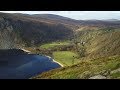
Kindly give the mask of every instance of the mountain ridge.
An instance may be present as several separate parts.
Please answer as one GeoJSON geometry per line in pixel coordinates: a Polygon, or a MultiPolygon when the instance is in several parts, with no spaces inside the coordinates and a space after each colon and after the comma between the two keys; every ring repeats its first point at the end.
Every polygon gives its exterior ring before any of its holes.
{"type": "MultiPolygon", "coordinates": [[[[16,43],[20,43],[19,42],[23,44],[23,47],[26,43],[28,45],[26,46],[31,46],[33,44],[39,44],[41,43],[54,41],[58,40],[69,39],[73,38],[73,36],[74,32],[84,30],[89,30],[87,29],[94,30],[101,28],[114,28],[112,29],[120,28],[120,21],[114,21],[90,20],[76,20],[72,19],[57,15],[47,14],[37,14],[37,16],[33,15],[17,13],[16,14],[12,13],[0,13],[0,27],[1,35],[4,31],[4,33],[3,36],[0,38],[4,37],[3,38],[7,37],[4,34],[8,34],[8,37],[12,35],[9,35],[11,33],[14,37],[11,38],[15,38],[16,36],[16,40],[12,41],[11,40],[11,44],[13,42],[19,41],[16,43]]],[[[3,39],[1,39],[1,40],[5,40],[3,39]]],[[[3,41],[6,42],[6,41],[7,40],[3,41]]],[[[9,41],[8,39],[7,41],[9,41]]]]}
{"type": "MultiPolygon", "coordinates": [[[[32,51],[38,54],[46,54],[51,55],[53,59],[56,54],[53,53],[58,51],[61,53],[57,53],[57,58],[61,57],[60,54],[69,60],[67,61],[70,65],[69,58],[70,59],[72,60],[72,64],[71,66],[65,67],[41,74],[39,78],[43,77],[48,78],[70,78],[87,78],[92,78],[87,76],[91,75],[91,71],[86,71],[92,68],[93,72],[92,74],[95,75],[94,70],[96,74],[96,69],[101,71],[101,65],[104,64],[102,68],[108,71],[112,68],[112,69],[116,69],[116,66],[119,71],[120,61],[119,63],[120,57],[120,20],[75,20],[68,18],[56,15],[47,14],[37,15],[20,14],[18,13],[14,14],[4,13],[0,13],[0,49],[5,49],[24,48],[28,48],[32,51]],[[47,43],[51,43],[46,45],[48,46],[48,48],[46,49],[41,47],[42,44],[46,44],[47,43]],[[76,57],[71,54],[71,58],[68,53],[69,52],[73,52],[79,56],[76,57]],[[81,62],[73,66],[74,62],[74,58],[79,62],[80,61],[81,62]],[[64,43],[60,45],[60,41],[62,43],[63,41],[67,42],[68,40],[68,44],[64,44],[64,43]],[[52,42],[52,48],[49,48],[50,44],[51,45],[52,42]],[[62,51],[67,51],[66,53],[64,52],[61,54],[62,51]],[[114,58],[115,55],[118,55],[118,57],[114,58]],[[64,73],[62,77],[61,73],[64,73]],[[82,72],[82,73],[77,72],[79,71],[82,72]],[[84,74],[84,70],[85,68],[85,72],[84,74]],[[82,65],[84,66],[79,66],[82,65]],[[109,66],[104,66],[107,65],[109,66]],[[95,65],[95,70],[94,68],[95,65]],[[56,73],[51,73],[54,72],[56,73]],[[68,72],[67,74],[65,73],[68,72]],[[45,76],[47,75],[48,77],[45,76]],[[60,77],[59,76],[60,73],[60,77]],[[85,77],[84,76],[85,73],[85,77]]],[[[64,64],[64,59],[62,61],[64,64]]]]}

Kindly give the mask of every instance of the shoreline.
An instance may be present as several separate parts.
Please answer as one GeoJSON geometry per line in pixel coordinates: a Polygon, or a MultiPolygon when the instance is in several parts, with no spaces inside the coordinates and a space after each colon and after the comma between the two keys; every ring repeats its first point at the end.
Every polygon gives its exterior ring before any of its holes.
{"type": "Polygon", "coordinates": [[[50,59],[52,59],[52,61],[58,64],[62,67],[64,67],[62,64],[56,61],[52,58],[49,56],[43,55],[49,58],[50,59]]]}
{"type": "MultiPolygon", "coordinates": [[[[42,55],[48,57],[50,59],[52,59],[52,61],[58,64],[62,67],[64,67],[62,64],[56,61],[51,57],[50,56],[42,55]]],[[[31,52],[31,51],[21,48],[22,51],[23,49],[23,51],[28,53],[29,55],[31,52]]]]}
{"type": "Polygon", "coordinates": [[[25,52],[27,52],[29,54],[32,52],[23,48],[19,48],[25,52]]]}

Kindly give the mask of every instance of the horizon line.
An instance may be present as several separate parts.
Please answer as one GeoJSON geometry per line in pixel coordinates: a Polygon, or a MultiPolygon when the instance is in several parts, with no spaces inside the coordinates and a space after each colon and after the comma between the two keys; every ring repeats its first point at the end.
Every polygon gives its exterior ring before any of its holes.
{"type": "MultiPolygon", "coordinates": [[[[24,13],[26,12],[36,12],[34,11],[15,11],[17,12],[13,11],[0,11],[0,13],[4,13],[15,14],[23,14],[32,15],[37,15],[35,14],[39,15],[46,14],[47,15],[48,14],[53,15],[57,15],[63,17],[70,18],[68,19],[81,20],[120,20],[120,19],[114,18],[100,19],[93,18],[89,19],[85,18],[87,19],[83,18],[85,19],[78,19],[72,18],[68,16],[61,15],[53,13],[24,13]],[[22,12],[23,12],[23,13],[22,13],[22,12]]],[[[41,12],[43,11],[38,11],[41,12]]]]}

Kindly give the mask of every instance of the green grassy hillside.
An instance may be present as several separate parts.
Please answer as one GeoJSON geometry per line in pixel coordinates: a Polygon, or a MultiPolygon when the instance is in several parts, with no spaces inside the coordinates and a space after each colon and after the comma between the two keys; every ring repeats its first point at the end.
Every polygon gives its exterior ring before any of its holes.
{"type": "MultiPolygon", "coordinates": [[[[40,79],[38,78],[42,78],[61,79],[80,79],[99,78],[103,79],[108,78],[120,78],[120,28],[96,28],[91,30],[87,29],[83,30],[78,30],[75,36],[74,35],[74,40],[73,40],[76,46],[73,47],[75,48],[74,52],[76,52],[79,57],[77,60],[78,62],[79,60],[79,64],[73,65],[74,64],[66,65],[66,67],[65,67],[57,69],[42,73],[42,74],[35,77],[35,78],[40,79]]],[[[54,52],[53,55],[54,55],[56,60],[61,63],[63,64],[69,61],[70,63],[72,59],[73,59],[71,53],[69,53],[65,54],[60,51],[61,52],[57,51],[59,52],[54,52]],[[69,58],[67,57],[66,59],[66,56],[69,56],[69,58]]]]}
{"type": "Polygon", "coordinates": [[[92,77],[96,77],[95,76],[100,79],[102,77],[109,79],[111,78],[114,79],[120,78],[120,56],[114,56],[106,58],[101,58],[90,60],[88,60],[80,61],[80,63],[75,65],[66,67],[60,68],[53,70],[43,73],[42,74],[35,77],[32,79],[88,79],[92,77]]]}
{"type": "Polygon", "coordinates": [[[93,76],[97,77],[112,78],[119,78],[120,76],[120,24],[120,20],[115,21],[95,20],[75,20],[68,18],[56,15],[49,14],[37,15],[18,14],[0,13],[0,49],[20,48],[24,48],[31,51],[32,53],[37,54],[42,54],[50,56],[56,60],[58,62],[64,65],[65,67],[50,71],[37,76],[37,77],[34,78],[61,78],[61,79],[65,78],[69,79],[73,78],[77,79],[78,78],[95,78],[91,76],[93,76]]]}

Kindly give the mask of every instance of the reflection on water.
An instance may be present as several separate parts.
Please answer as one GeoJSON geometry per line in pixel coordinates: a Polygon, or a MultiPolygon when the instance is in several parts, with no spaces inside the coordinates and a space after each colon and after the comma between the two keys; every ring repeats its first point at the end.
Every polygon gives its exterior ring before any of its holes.
{"type": "Polygon", "coordinates": [[[60,65],[54,62],[50,59],[47,57],[38,55],[28,54],[21,54],[17,55],[11,55],[3,56],[5,55],[0,56],[0,79],[27,79],[31,77],[41,73],[45,71],[46,71],[60,67],[60,65]]]}

